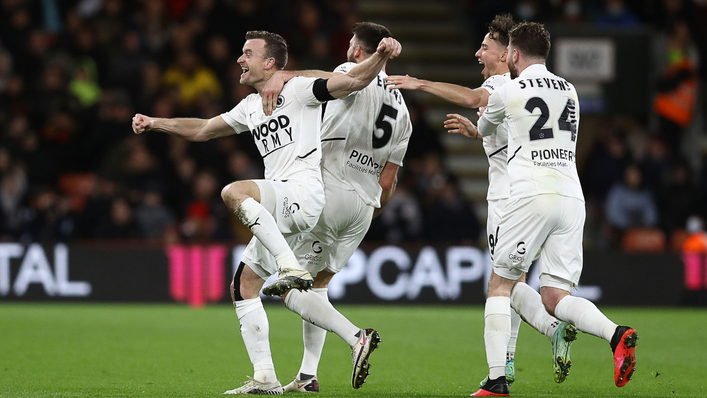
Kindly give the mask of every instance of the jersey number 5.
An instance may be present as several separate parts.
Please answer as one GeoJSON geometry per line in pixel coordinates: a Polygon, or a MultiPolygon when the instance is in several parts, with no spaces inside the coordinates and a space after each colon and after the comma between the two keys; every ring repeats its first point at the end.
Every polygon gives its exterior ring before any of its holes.
{"type": "MultiPolygon", "coordinates": [[[[532,114],[535,110],[539,108],[541,112],[529,133],[531,141],[536,140],[554,138],[553,128],[543,128],[550,115],[549,109],[544,100],[538,97],[534,97],[529,99],[526,104],[525,109],[532,114]]],[[[565,107],[558,120],[558,125],[560,130],[569,131],[571,134],[571,141],[575,141],[577,133],[576,104],[574,100],[570,98],[567,102],[565,107]]]]}
{"type": "Polygon", "coordinates": [[[386,104],[383,104],[375,123],[376,129],[373,130],[372,143],[374,149],[381,148],[389,142],[392,136],[393,128],[392,124],[384,118],[387,116],[391,118],[395,121],[398,113],[396,109],[386,104]],[[383,130],[383,134],[379,137],[377,135],[377,130],[383,130]]]}

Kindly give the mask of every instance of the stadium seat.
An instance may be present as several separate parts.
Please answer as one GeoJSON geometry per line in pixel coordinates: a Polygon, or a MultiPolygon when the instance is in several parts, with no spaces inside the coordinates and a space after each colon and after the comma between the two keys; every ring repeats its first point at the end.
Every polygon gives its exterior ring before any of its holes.
{"type": "Polygon", "coordinates": [[[622,241],[623,250],[627,252],[663,252],[666,248],[666,236],[660,229],[652,228],[634,228],[626,231],[623,236],[622,241]]]}

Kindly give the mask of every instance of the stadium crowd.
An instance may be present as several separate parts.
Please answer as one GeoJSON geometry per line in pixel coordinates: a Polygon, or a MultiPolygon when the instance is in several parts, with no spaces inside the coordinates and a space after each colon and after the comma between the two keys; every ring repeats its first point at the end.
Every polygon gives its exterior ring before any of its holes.
{"type": "MultiPolygon", "coordinates": [[[[220,189],[231,181],[262,177],[261,162],[249,135],[242,135],[196,144],[161,134],[133,135],[129,123],[136,112],[162,117],[211,117],[230,109],[251,92],[250,87],[238,84],[241,68],[236,62],[247,30],[270,30],[285,36],[291,49],[288,69],[332,69],[344,58],[353,24],[361,19],[355,0],[318,1],[254,0],[1,0],[0,9],[0,240],[51,241],[82,239],[147,239],[188,242],[223,240],[246,242],[251,235],[221,203],[220,189]]],[[[704,216],[707,173],[682,157],[681,138],[693,117],[679,119],[655,105],[654,122],[632,118],[607,118],[580,172],[592,219],[606,220],[595,224],[596,239],[612,246],[624,230],[638,226],[660,227],[668,234],[684,226],[689,215],[704,216]]],[[[514,9],[517,20],[650,28],[666,39],[666,72],[656,83],[656,93],[667,92],[706,75],[707,37],[707,5],[697,0],[630,1],[532,0],[458,0],[470,19],[470,35],[481,38],[494,14],[514,9]],[[684,65],[675,72],[668,67],[674,64],[684,65]]],[[[410,241],[479,243],[481,227],[472,204],[463,198],[454,177],[444,167],[445,152],[438,135],[443,133],[426,122],[424,108],[408,99],[414,131],[396,194],[383,214],[374,221],[367,239],[394,242],[410,241]]]]}

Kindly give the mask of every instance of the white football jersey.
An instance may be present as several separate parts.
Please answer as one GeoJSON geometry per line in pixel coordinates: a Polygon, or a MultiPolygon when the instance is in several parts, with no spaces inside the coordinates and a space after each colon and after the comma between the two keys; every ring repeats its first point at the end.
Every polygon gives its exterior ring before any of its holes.
{"type": "MultiPolygon", "coordinates": [[[[365,88],[340,99],[328,102],[325,107],[322,126],[323,172],[326,184],[333,183],[345,188],[354,189],[367,205],[379,208],[382,189],[379,184],[380,174],[387,161],[402,166],[403,160],[412,130],[409,113],[399,89],[391,90],[386,88],[383,79],[388,75],[381,71],[375,79],[365,88]]],[[[345,73],[357,64],[348,62],[336,67],[335,72],[345,73]]]]}
{"type": "Polygon", "coordinates": [[[314,78],[297,77],[290,80],[283,88],[277,100],[277,107],[271,116],[265,116],[260,94],[252,94],[243,99],[239,104],[230,111],[222,114],[222,118],[238,133],[250,132],[263,159],[265,170],[265,179],[274,180],[286,180],[292,178],[308,178],[305,173],[313,173],[321,178],[320,168],[321,156],[320,136],[321,120],[321,102],[314,96],[313,89],[314,78]],[[300,174],[304,171],[305,175],[300,174]]]}
{"type": "MultiPolygon", "coordinates": [[[[507,160],[508,135],[504,124],[500,124],[495,134],[483,137],[483,146],[489,162],[489,168],[488,175],[489,185],[487,193],[487,200],[495,200],[508,198],[510,193],[510,187],[507,176],[507,168],[506,164],[507,160]]],[[[497,88],[512,80],[509,72],[504,74],[491,76],[480,86],[492,94],[497,88]]]]}
{"type": "Polygon", "coordinates": [[[501,123],[506,125],[508,136],[508,150],[507,167],[510,183],[510,199],[521,198],[542,194],[557,194],[584,200],[576,166],[576,142],[579,123],[579,103],[575,87],[564,79],[549,72],[544,65],[535,64],[528,67],[515,79],[498,88],[490,97],[487,108],[479,121],[479,132],[484,136],[493,134],[501,123]]]}

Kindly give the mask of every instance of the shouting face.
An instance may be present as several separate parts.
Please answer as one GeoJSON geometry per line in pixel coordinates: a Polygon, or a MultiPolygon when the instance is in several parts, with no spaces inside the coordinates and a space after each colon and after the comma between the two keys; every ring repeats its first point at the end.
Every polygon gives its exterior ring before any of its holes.
{"type": "Polygon", "coordinates": [[[484,65],[484,69],[481,72],[485,79],[500,73],[498,66],[503,64],[507,53],[507,49],[491,37],[489,32],[484,38],[480,47],[475,55],[480,64],[484,65]]]}
{"type": "Polygon", "coordinates": [[[242,73],[240,77],[240,83],[246,85],[254,86],[258,83],[267,80],[264,71],[274,65],[274,58],[267,57],[265,47],[265,41],[261,39],[252,39],[246,41],[243,47],[243,54],[239,57],[238,62],[242,69],[242,73]]]}

